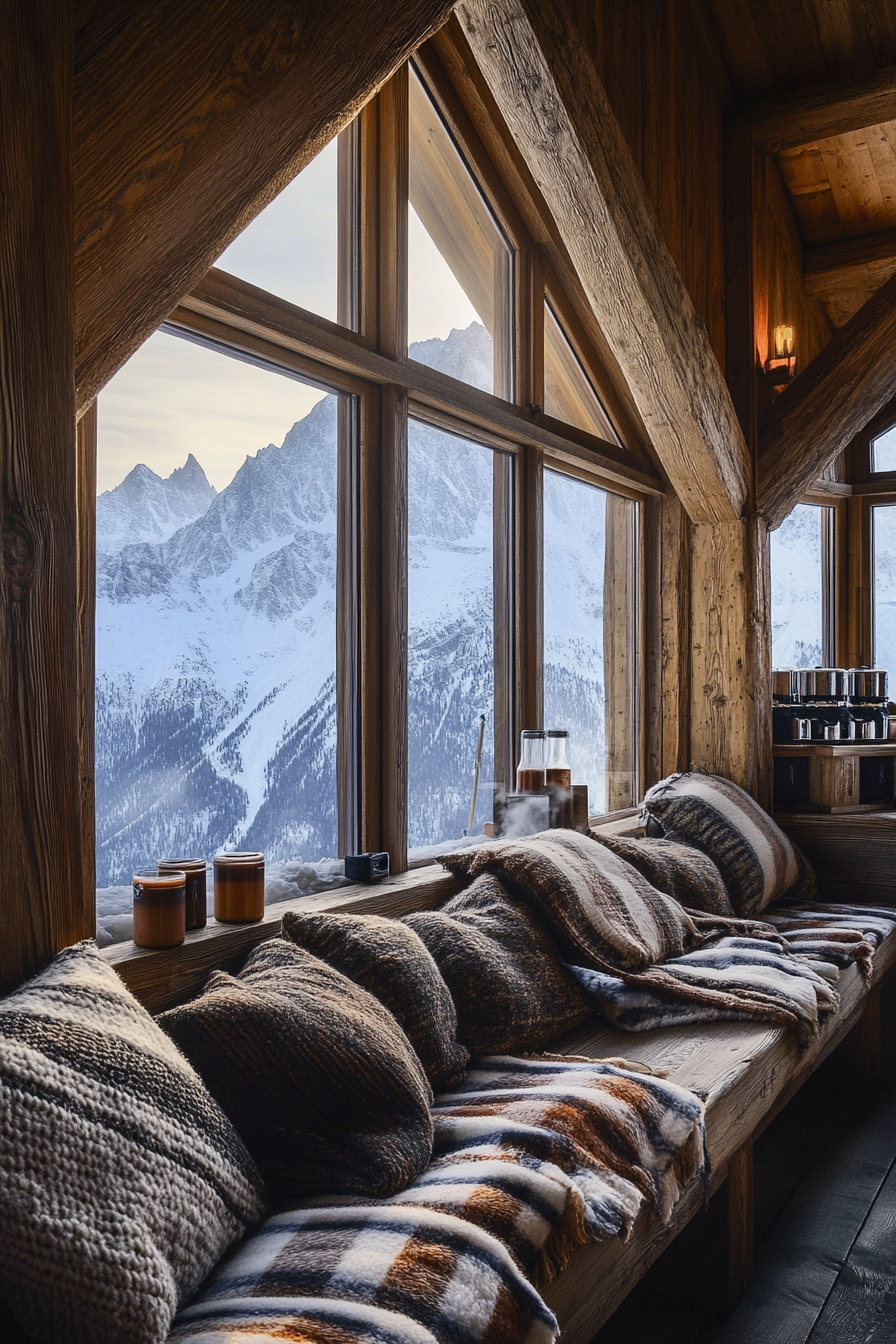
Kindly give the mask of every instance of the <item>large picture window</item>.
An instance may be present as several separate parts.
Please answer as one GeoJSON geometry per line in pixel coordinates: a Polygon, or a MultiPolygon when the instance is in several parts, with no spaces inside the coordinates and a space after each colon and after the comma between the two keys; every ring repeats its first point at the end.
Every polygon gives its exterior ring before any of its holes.
{"type": "Polygon", "coordinates": [[[896,680],[896,505],[890,504],[872,507],[873,579],[873,620],[874,642],[873,657],[875,666],[888,670],[891,692],[896,680]]]}
{"type": "Polygon", "coordinates": [[[320,890],[340,879],[344,854],[387,849],[395,872],[458,843],[483,842],[499,822],[503,794],[513,790],[519,732],[544,726],[568,729],[573,780],[587,785],[591,815],[637,804],[643,786],[640,726],[644,491],[662,494],[662,484],[605,407],[619,411],[574,302],[546,278],[552,264],[533,239],[436,55],[425,47],[348,129],[282,190],[219,258],[215,267],[101,392],[97,416],[95,749],[97,910],[100,941],[128,938],[132,872],[167,856],[206,858],[229,849],[262,850],[268,863],[268,901],[320,890]]]}

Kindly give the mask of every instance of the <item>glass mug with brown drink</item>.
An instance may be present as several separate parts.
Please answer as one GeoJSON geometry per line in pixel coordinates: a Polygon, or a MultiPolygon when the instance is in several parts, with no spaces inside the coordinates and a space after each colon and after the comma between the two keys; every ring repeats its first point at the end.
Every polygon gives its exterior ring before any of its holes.
{"type": "Polygon", "coordinates": [[[183,943],[185,935],[185,910],[186,874],[182,869],[160,872],[156,869],[148,869],[133,874],[133,889],[134,943],[138,946],[151,949],[170,948],[183,943]]]}
{"type": "Polygon", "coordinates": [[[262,919],[264,914],[265,864],[264,855],[259,852],[232,852],[214,856],[214,915],[218,922],[252,922],[262,919]]]}
{"type": "Polygon", "coordinates": [[[207,912],[206,863],[205,859],[188,858],[159,860],[157,866],[160,873],[183,870],[186,876],[185,926],[187,931],[205,927],[207,923],[207,912]]]}

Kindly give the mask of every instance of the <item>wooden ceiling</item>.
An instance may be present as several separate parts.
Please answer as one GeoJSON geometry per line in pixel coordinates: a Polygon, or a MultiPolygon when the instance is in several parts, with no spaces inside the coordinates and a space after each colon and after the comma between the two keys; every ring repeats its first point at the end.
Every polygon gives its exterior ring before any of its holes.
{"type": "Polygon", "coordinates": [[[841,327],[896,270],[896,0],[705,0],[715,24],[736,107],[753,116],[768,150],[776,158],[803,246],[803,268],[807,290],[822,301],[832,326],[841,327]]]}

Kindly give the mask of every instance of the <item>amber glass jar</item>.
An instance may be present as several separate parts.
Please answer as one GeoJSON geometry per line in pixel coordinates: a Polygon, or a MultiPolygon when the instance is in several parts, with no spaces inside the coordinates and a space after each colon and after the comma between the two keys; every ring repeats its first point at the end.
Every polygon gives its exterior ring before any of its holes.
{"type": "Polygon", "coordinates": [[[204,927],[207,923],[207,902],[206,863],[205,859],[168,859],[159,861],[157,866],[160,873],[182,870],[186,876],[185,925],[187,931],[204,927]]]}
{"type": "Polygon", "coordinates": [[[214,911],[216,920],[223,922],[253,922],[261,919],[264,913],[265,859],[262,853],[233,852],[215,856],[214,863],[214,911]]]}
{"type": "Polygon", "coordinates": [[[172,947],[183,943],[185,935],[185,898],[186,876],[183,870],[174,870],[162,873],[153,868],[133,874],[134,941],[137,946],[155,949],[172,947]]]}

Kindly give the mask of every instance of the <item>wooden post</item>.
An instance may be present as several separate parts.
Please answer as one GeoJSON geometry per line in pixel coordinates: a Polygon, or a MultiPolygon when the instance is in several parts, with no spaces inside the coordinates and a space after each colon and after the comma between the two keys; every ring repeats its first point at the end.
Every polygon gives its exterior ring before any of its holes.
{"type": "Polygon", "coordinates": [[[754,1172],[752,1139],[748,1139],[730,1160],[726,1185],[727,1213],[727,1248],[728,1252],[727,1283],[728,1309],[732,1309],[750,1286],[753,1278],[754,1234],[754,1172]]]}
{"type": "Polygon", "coordinates": [[[0,850],[0,899],[4,935],[0,943],[0,989],[10,988],[69,943],[93,933],[93,893],[85,891],[81,863],[81,799],[79,757],[79,663],[77,499],[74,381],[74,277],[72,159],[72,9],[70,0],[31,0],[0,7],[0,492],[0,627],[3,633],[0,661],[0,809],[3,819],[3,844],[0,850]]]}
{"type": "Polygon", "coordinates": [[[733,523],[694,525],[691,535],[691,660],[690,763],[731,779],[752,793],[765,806],[771,805],[771,770],[770,660],[767,532],[761,519],[752,519],[733,523]]]}

